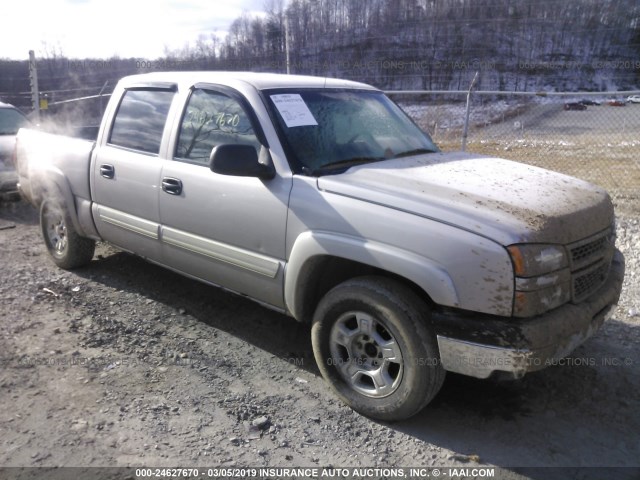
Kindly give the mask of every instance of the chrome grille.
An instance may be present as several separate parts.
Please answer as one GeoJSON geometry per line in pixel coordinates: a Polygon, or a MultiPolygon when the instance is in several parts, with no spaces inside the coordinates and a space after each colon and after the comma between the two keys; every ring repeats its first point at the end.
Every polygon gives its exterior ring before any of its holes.
{"type": "Polygon", "coordinates": [[[612,227],[593,236],[568,246],[572,275],[572,302],[577,303],[585,299],[599,288],[607,279],[613,256],[615,237],[612,227]]]}

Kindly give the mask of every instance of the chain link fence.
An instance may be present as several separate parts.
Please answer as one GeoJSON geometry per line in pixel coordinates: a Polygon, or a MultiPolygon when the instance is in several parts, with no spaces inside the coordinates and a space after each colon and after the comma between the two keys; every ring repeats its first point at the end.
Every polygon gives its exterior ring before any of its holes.
{"type": "MultiPolygon", "coordinates": [[[[640,200],[640,104],[626,99],[640,92],[558,93],[544,95],[532,93],[473,92],[470,97],[466,151],[502,157],[553,170],[581,178],[604,187],[615,197],[624,197],[640,200]]],[[[429,133],[443,151],[460,150],[465,129],[467,92],[388,92],[423,129],[429,133]]]]}

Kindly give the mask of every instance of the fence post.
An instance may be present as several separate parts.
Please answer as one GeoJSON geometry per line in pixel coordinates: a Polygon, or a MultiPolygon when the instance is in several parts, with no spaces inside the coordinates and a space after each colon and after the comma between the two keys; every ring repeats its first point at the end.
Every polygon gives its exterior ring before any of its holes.
{"type": "Polygon", "coordinates": [[[466,109],[464,125],[462,140],[461,150],[466,152],[466,147],[468,132],[469,121],[470,113],[470,109],[471,97],[472,91],[477,81],[479,74],[478,70],[475,74],[467,92],[466,109]]]}
{"type": "Polygon", "coordinates": [[[99,99],[100,116],[104,114],[105,108],[103,100],[103,93],[107,86],[108,86],[109,80],[107,80],[102,87],[98,95],[99,99]]]}
{"type": "Polygon", "coordinates": [[[40,120],[40,103],[38,81],[37,68],[37,64],[35,54],[33,50],[29,50],[29,74],[30,78],[31,94],[33,113],[34,119],[37,124],[40,120]]]}

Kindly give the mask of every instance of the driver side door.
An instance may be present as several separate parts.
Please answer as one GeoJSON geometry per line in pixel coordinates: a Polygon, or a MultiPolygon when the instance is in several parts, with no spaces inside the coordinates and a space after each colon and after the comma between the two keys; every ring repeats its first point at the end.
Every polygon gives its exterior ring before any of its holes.
{"type": "Polygon", "coordinates": [[[216,174],[209,169],[209,157],[213,147],[226,144],[250,145],[258,151],[268,146],[260,125],[248,102],[237,92],[226,87],[206,86],[192,89],[181,119],[173,158],[164,162],[161,177],[162,189],[159,200],[159,207],[162,233],[163,263],[177,270],[205,281],[251,297],[279,308],[283,307],[283,274],[285,254],[285,233],[291,180],[276,175],[272,180],[216,174]]]}

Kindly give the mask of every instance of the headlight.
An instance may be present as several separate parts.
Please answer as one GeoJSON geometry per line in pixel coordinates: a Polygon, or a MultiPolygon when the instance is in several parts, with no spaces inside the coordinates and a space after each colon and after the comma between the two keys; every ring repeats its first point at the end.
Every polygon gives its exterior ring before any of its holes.
{"type": "Polygon", "coordinates": [[[528,317],[538,315],[568,302],[571,298],[571,277],[568,258],[564,247],[555,245],[525,244],[507,246],[513,264],[515,276],[515,293],[513,315],[520,317],[528,317]]]}
{"type": "Polygon", "coordinates": [[[555,245],[521,244],[507,247],[514,265],[514,271],[517,277],[529,277],[541,275],[562,269],[568,266],[568,258],[564,247],[555,245]]]}

